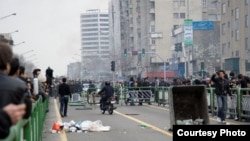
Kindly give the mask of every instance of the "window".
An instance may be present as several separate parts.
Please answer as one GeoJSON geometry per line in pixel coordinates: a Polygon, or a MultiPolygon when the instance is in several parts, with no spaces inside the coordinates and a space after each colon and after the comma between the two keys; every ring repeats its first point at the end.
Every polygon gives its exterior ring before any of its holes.
{"type": "Polygon", "coordinates": [[[235,11],[235,19],[239,19],[239,8],[236,8],[235,11]]]}
{"type": "Polygon", "coordinates": [[[228,21],[228,29],[232,28],[230,26],[230,21],[228,21]]]}
{"type": "Polygon", "coordinates": [[[226,12],[226,4],[224,2],[222,5],[222,14],[225,14],[226,12]]]}
{"type": "Polygon", "coordinates": [[[155,21],[155,14],[153,13],[150,14],[150,19],[151,21],[155,21]]]}
{"type": "Polygon", "coordinates": [[[179,18],[179,14],[177,13],[173,13],[173,17],[174,19],[178,19],[179,18]]]}
{"type": "Polygon", "coordinates": [[[82,29],[82,31],[98,31],[98,28],[89,28],[87,29],[82,29]]]}
{"type": "Polygon", "coordinates": [[[222,46],[222,54],[225,54],[226,48],[226,43],[223,43],[222,46]]]}
{"type": "Polygon", "coordinates": [[[108,21],[108,19],[100,19],[100,21],[108,21]]]}
{"type": "Polygon", "coordinates": [[[129,14],[132,15],[133,13],[133,9],[131,7],[129,10],[129,14]]]}
{"type": "Polygon", "coordinates": [[[208,20],[215,21],[217,20],[217,14],[209,14],[208,16],[208,20]]]}
{"type": "Polygon", "coordinates": [[[174,2],[173,0],[173,6],[174,8],[178,8],[179,6],[179,1],[175,0],[174,2]]]}
{"type": "Polygon", "coordinates": [[[248,44],[248,38],[245,38],[245,47],[246,51],[248,49],[250,49],[249,45],[248,47],[249,42],[248,44]]]}
{"type": "Polygon", "coordinates": [[[231,12],[231,16],[233,16],[234,10],[232,8],[231,12]]]}
{"type": "Polygon", "coordinates": [[[87,22],[97,22],[99,20],[97,19],[84,19],[86,20],[83,20],[81,21],[86,23],[87,22]]]}
{"type": "Polygon", "coordinates": [[[155,32],[155,26],[150,26],[150,32],[155,32]]]}
{"type": "Polygon", "coordinates": [[[249,0],[245,0],[245,4],[248,5],[249,4],[249,0]]]}
{"type": "Polygon", "coordinates": [[[233,30],[232,32],[231,30],[231,36],[233,39],[234,34],[233,30]]]}
{"type": "Polygon", "coordinates": [[[81,15],[82,19],[83,18],[96,17],[99,15],[96,14],[94,15],[81,15]]]}
{"type": "Polygon", "coordinates": [[[101,22],[100,26],[109,26],[108,22],[107,24],[103,23],[102,23],[101,22]]]}
{"type": "Polygon", "coordinates": [[[217,8],[217,2],[216,1],[212,1],[209,5],[209,8],[217,8]]]}
{"type": "Polygon", "coordinates": [[[152,1],[150,3],[150,8],[154,9],[155,7],[155,3],[156,2],[152,1]]]}
{"type": "Polygon", "coordinates": [[[228,42],[228,49],[230,49],[231,45],[230,46],[230,42],[228,42]]]}
{"type": "Polygon", "coordinates": [[[185,13],[180,13],[180,17],[181,19],[185,19],[185,13]]]}
{"type": "Polygon", "coordinates": [[[236,33],[235,40],[238,41],[240,37],[239,30],[236,30],[236,31],[235,35],[236,33]]]}
{"type": "Polygon", "coordinates": [[[155,45],[156,44],[155,39],[151,39],[151,45],[155,45]]]}
{"type": "Polygon", "coordinates": [[[228,7],[230,7],[230,0],[228,0],[228,7]]]}
{"type": "Polygon", "coordinates": [[[202,2],[204,3],[202,3],[203,7],[206,7],[207,5],[207,0],[203,0],[202,2]]]}
{"type": "Polygon", "coordinates": [[[248,15],[245,15],[245,27],[248,27],[249,25],[249,20],[248,15]]]}
{"type": "Polygon", "coordinates": [[[235,53],[235,57],[239,57],[239,52],[238,49],[235,53]]]}
{"type": "Polygon", "coordinates": [[[100,17],[108,17],[108,14],[100,14],[100,17]]]}
{"type": "Polygon", "coordinates": [[[222,35],[225,35],[226,33],[226,24],[224,22],[222,25],[222,35]]]}
{"type": "Polygon", "coordinates": [[[185,4],[185,0],[180,0],[180,6],[183,6],[184,8],[185,4]]]}

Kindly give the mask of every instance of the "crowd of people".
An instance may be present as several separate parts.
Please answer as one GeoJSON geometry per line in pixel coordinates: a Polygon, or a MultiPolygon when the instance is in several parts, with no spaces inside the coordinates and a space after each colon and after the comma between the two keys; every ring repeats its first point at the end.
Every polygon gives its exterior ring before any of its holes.
{"type": "Polygon", "coordinates": [[[32,109],[32,102],[35,102],[41,96],[44,102],[49,90],[47,85],[46,78],[41,75],[41,69],[33,69],[33,77],[28,77],[25,71],[25,67],[20,63],[19,59],[13,52],[11,46],[9,46],[8,42],[0,41],[0,94],[1,92],[0,99],[0,139],[4,139],[9,135],[11,126],[16,124],[19,120],[23,119],[27,119],[30,117],[32,109]]]}

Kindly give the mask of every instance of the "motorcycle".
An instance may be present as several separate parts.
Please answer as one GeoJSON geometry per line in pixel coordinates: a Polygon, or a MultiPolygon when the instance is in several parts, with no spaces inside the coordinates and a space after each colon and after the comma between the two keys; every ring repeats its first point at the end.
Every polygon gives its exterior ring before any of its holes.
{"type": "Polygon", "coordinates": [[[115,102],[116,102],[114,97],[112,97],[106,100],[106,101],[101,104],[103,104],[102,107],[102,114],[106,114],[105,113],[107,110],[110,115],[114,114],[113,113],[113,110],[117,108],[115,107],[114,106],[115,102]]]}

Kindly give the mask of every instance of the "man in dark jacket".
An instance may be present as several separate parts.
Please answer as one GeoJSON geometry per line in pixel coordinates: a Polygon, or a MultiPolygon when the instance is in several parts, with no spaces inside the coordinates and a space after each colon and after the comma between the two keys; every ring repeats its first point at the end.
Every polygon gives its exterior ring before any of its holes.
{"type": "MultiPolygon", "coordinates": [[[[7,75],[9,74],[11,67],[11,65],[10,65],[12,61],[13,53],[11,49],[7,44],[3,43],[0,42],[0,106],[1,110],[6,106],[10,104],[13,104],[18,105],[23,103],[24,102],[26,86],[25,83],[21,83],[14,78],[13,78],[7,75]]],[[[0,131],[1,137],[5,138],[6,137],[8,136],[9,132],[10,126],[1,127],[3,126],[0,127],[4,129],[4,132],[0,131]]]]}
{"type": "Polygon", "coordinates": [[[67,111],[68,101],[70,97],[71,99],[71,94],[69,85],[67,84],[66,83],[66,78],[63,78],[62,80],[62,84],[59,85],[59,91],[60,107],[60,113],[62,117],[66,117],[67,115],[67,111]]]}
{"type": "Polygon", "coordinates": [[[110,98],[114,96],[114,89],[110,84],[110,82],[105,82],[105,85],[100,92],[97,93],[100,95],[102,95],[102,97],[100,101],[100,109],[102,110],[104,105],[104,101],[105,102],[110,98]]]}
{"type": "Polygon", "coordinates": [[[225,118],[226,120],[227,103],[227,97],[228,95],[232,96],[230,89],[229,80],[225,78],[225,72],[222,70],[221,70],[216,73],[218,74],[214,74],[211,79],[214,83],[216,98],[217,96],[218,113],[218,119],[217,119],[219,122],[226,123],[225,118]]]}

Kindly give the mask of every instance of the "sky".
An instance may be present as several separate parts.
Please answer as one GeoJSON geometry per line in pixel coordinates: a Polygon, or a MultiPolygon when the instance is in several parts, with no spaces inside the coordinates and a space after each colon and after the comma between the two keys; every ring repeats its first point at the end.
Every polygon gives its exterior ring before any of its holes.
{"type": "Polygon", "coordinates": [[[20,44],[14,47],[13,50],[15,54],[22,54],[26,60],[33,61],[39,69],[40,68],[44,73],[47,67],[51,67],[54,71],[55,76],[67,75],[67,65],[73,62],[80,61],[80,48],[81,44],[80,37],[80,14],[86,12],[86,10],[93,9],[108,10],[108,4],[109,0],[0,0],[0,18],[7,16],[13,13],[17,14],[14,16],[10,16],[6,18],[0,20],[0,33],[10,33],[17,30],[19,31],[11,34],[15,44],[20,44]]]}

